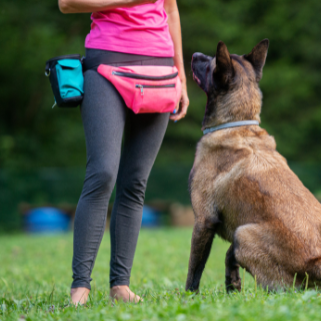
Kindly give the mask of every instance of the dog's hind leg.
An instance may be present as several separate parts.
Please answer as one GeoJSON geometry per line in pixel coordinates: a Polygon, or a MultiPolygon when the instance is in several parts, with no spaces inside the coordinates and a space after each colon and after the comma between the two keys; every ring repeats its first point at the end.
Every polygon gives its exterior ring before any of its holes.
{"type": "Polygon", "coordinates": [[[191,244],[191,250],[189,264],[188,274],[186,284],[186,290],[192,291],[196,291],[198,290],[201,277],[210,252],[216,229],[218,221],[207,218],[201,220],[196,220],[194,226],[191,244]]]}
{"type": "Polygon", "coordinates": [[[282,225],[270,222],[259,224],[249,224],[238,227],[234,235],[234,248],[235,258],[238,264],[249,272],[253,277],[256,276],[257,282],[264,288],[271,290],[275,290],[281,288],[292,287],[295,273],[302,270],[305,265],[304,250],[301,243],[292,233],[285,229],[282,225]]]}
{"type": "Polygon", "coordinates": [[[309,278],[309,287],[313,287],[318,286],[320,289],[321,285],[321,257],[317,257],[315,258],[309,259],[306,265],[305,272],[308,274],[309,278]]]}
{"type": "Polygon", "coordinates": [[[229,292],[236,290],[241,291],[241,280],[239,274],[239,265],[236,260],[235,256],[234,247],[232,243],[226,254],[226,261],[225,259],[226,270],[225,279],[226,291],[229,292]]]}

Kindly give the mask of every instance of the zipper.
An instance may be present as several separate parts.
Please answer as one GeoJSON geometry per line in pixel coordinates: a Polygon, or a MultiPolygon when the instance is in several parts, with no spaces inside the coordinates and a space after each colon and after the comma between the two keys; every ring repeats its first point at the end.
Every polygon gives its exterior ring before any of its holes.
{"type": "Polygon", "coordinates": [[[135,86],[136,88],[140,88],[141,94],[141,96],[144,96],[144,88],[154,88],[158,89],[161,88],[175,88],[176,86],[176,84],[157,85],[146,85],[136,84],[135,86]]]}
{"type": "Polygon", "coordinates": [[[137,79],[150,80],[156,80],[154,81],[161,80],[166,80],[175,78],[178,74],[178,72],[171,74],[163,76],[151,76],[138,74],[128,73],[126,72],[112,71],[112,75],[120,76],[125,77],[137,79]]]}

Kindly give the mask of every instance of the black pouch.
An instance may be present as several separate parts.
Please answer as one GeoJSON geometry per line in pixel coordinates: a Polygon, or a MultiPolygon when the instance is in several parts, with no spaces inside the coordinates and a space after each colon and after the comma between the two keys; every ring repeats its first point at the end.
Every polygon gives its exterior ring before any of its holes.
{"type": "Polygon", "coordinates": [[[60,107],[77,107],[81,102],[83,98],[84,91],[83,90],[83,85],[84,81],[82,67],[82,60],[80,55],[76,54],[72,55],[68,55],[60,56],[50,59],[46,63],[45,75],[49,78],[55,99],[55,103],[53,107],[57,104],[60,107]]]}

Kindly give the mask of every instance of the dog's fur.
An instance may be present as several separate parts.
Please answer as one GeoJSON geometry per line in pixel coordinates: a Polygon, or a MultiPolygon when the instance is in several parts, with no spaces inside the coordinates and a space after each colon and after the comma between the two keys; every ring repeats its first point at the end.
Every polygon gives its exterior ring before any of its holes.
{"type": "MultiPolygon", "coordinates": [[[[242,289],[239,274],[239,265],[257,278],[257,283],[270,290],[292,286],[296,274],[296,286],[300,286],[308,273],[310,287],[321,282],[321,205],[305,187],[288,166],[286,160],[277,152],[274,138],[258,126],[253,125],[220,130],[204,135],[198,144],[194,163],[190,176],[190,194],[195,216],[186,289],[194,291],[198,289],[201,276],[210,251],[215,234],[232,243],[226,255],[226,290],[242,289]]],[[[269,42],[266,38],[253,48],[250,54],[240,56],[229,53],[223,41],[218,43],[216,55],[214,58],[198,53],[193,54],[192,68],[194,79],[206,93],[208,97],[203,125],[203,129],[229,122],[244,120],[260,120],[262,97],[258,84],[262,76],[262,70],[265,63],[269,42]]]]}

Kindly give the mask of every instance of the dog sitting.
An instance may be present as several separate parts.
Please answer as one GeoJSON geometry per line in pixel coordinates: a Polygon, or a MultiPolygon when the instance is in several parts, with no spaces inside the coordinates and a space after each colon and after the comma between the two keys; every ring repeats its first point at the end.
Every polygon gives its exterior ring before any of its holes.
{"type": "Polygon", "coordinates": [[[206,132],[198,143],[194,163],[189,177],[190,193],[195,218],[186,286],[186,290],[197,291],[199,286],[200,279],[210,252],[213,239],[216,234],[231,243],[226,255],[226,291],[241,290],[241,280],[239,276],[239,266],[246,269],[263,287],[272,290],[292,286],[295,278],[297,287],[301,286],[308,273],[309,286],[320,285],[321,275],[321,205],[290,169],[285,159],[277,152],[274,138],[259,126],[262,101],[262,95],[258,84],[262,76],[262,71],[268,51],[269,41],[265,39],[255,46],[250,53],[242,56],[230,54],[224,42],[218,42],[216,57],[210,57],[200,53],[194,53],[192,61],[193,78],[208,97],[202,129],[206,132]]]}

